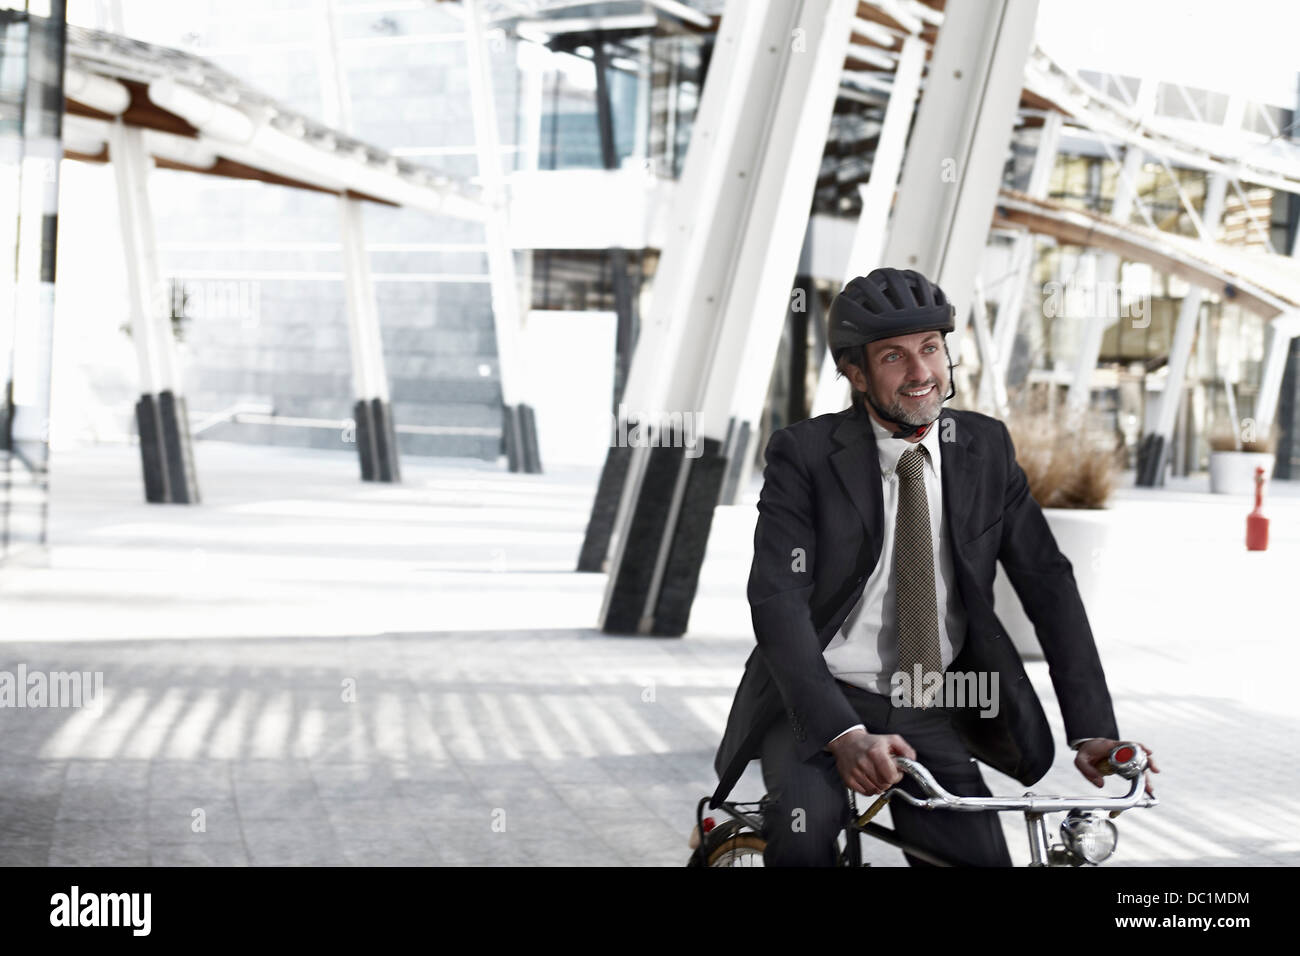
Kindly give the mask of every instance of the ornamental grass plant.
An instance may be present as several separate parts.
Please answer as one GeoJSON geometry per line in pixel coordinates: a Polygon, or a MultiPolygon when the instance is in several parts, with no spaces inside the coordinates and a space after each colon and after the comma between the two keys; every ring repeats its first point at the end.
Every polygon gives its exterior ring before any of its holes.
{"type": "Polygon", "coordinates": [[[1014,442],[1017,460],[1025,473],[1031,494],[1042,508],[1100,509],[1105,507],[1115,487],[1121,465],[1121,450],[1114,436],[1071,419],[1063,412],[1050,413],[1021,411],[1009,415],[1005,421],[1014,442]]]}

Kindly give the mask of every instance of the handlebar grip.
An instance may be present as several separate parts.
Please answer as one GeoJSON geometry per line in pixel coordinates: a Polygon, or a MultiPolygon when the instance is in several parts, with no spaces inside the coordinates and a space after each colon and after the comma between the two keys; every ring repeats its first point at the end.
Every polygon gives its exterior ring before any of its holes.
{"type": "Polygon", "coordinates": [[[1113,748],[1108,755],[1093,765],[1103,776],[1117,774],[1129,779],[1143,772],[1147,766],[1146,753],[1140,745],[1124,742],[1113,748]]]}

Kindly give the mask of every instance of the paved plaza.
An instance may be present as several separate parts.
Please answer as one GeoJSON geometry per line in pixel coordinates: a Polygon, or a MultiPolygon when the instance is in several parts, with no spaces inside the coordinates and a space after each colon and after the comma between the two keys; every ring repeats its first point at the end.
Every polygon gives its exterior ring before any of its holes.
{"type": "MultiPolygon", "coordinates": [[[[54,454],[50,550],[0,569],[0,671],[103,673],[102,708],[0,708],[0,863],[11,865],[683,865],[696,801],[715,786],[712,759],[752,636],[746,594],[759,476],[738,506],[718,508],[687,636],[678,639],[608,636],[595,629],[605,575],[573,573],[598,475],[594,470],[554,469],[541,476],[514,475],[483,462],[408,459],[399,487],[361,483],[353,456],[200,441],[194,446],[204,503],[197,507],[145,505],[136,448],[105,446],[54,454]]],[[[1283,629],[1300,594],[1300,490],[1280,481],[1271,490],[1272,543],[1264,554],[1243,551],[1246,499],[1208,495],[1201,476],[1159,490],[1122,488],[1107,513],[1112,535],[1102,557],[1106,598],[1089,610],[1123,733],[1151,745],[1163,770],[1153,781],[1162,806],[1122,816],[1116,865],[1300,865],[1300,775],[1293,758],[1300,722],[1297,635],[1283,629]]],[[[1093,792],[1072,767],[1044,662],[1028,664],[1060,743],[1055,767],[1036,793],[1093,792]]],[[[1015,861],[1028,860],[1022,818],[1002,816],[1015,861]]],[[[734,796],[756,800],[763,790],[753,763],[734,796]]],[[[900,852],[873,844],[868,857],[878,865],[902,865],[900,852]]],[[[985,769],[994,793],[1020,794],[1021,785],[985,769]]]]}

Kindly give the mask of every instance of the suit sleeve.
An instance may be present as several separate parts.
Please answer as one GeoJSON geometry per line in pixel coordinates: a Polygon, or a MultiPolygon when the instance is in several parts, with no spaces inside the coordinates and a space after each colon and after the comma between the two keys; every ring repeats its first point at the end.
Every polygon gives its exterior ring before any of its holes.
{"type": "Polygon", "coordinates": [[[1069,560],[1061,553],[1039,505],[1030,494],[1026,476],[1016,460],[1013,443],[1006,426],[999,421],[1007,463],[1007,481],[999,559],[1034,628],[1048,664],[1050,676],[1061,710],[1068,740],[1091,737],[1119,738],[1111,701],[1100,659],[1069,560]]]}
{"type": "Polygon", "coordinates": [[[783,700],[794,735],[799,759],[806,760],[860,719],[835,681],[824,659],[812,617],[811,602],[816,558],[815,511],[811,485],[794,437],[786,428],[774,432],[765,451],[766,462],[754,542],[754,554],[747,590],[755,636],[762,655],[783,700]]]}

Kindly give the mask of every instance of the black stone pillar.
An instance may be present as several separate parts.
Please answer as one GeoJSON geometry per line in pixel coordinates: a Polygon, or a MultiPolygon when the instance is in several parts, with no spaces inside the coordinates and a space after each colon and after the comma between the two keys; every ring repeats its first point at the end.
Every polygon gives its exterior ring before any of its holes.
{"type": "Polygon", "coordinates": [[[622,491],[625,484],[632,453],[632,449],[611,444],[602,470],[576,570],[580,572],[602,572],[622,491]]]}
{"type": "Polygon", "coordinates": [[[401,481],[400,464],[394,424],[390,404],[378,398],[358,400],[354,406],[355,435],[360,461],[362,480],[395,483],[401,481]]]}
{"type": "Polygon", "coordinates": [[[183,396],[174,395],[169,389],[156,394],[142,394],[135,407],[137,429],[139,437],[146,501],[154,503],[198,504],[200,499],[185,400],[183,396]]]}
{"type": "Polygon", "coordinates": [[[681,637],[685,632],[727,464],[721,441],[697,436],[701,455],[689,459],[684,447],[651,447],[637,450],[649,456],[624,541],[620,543],[622,558],[599,626],[606,633],[681,637]]]}
{"type": "Polygon", "coordinates": [[[503,450],[506,455],[508,472],[541,473],[542,469],[538,448],[535,418],[533,410],[529,405],[522,403],[515,406],[503,406],[503,450]]]}

